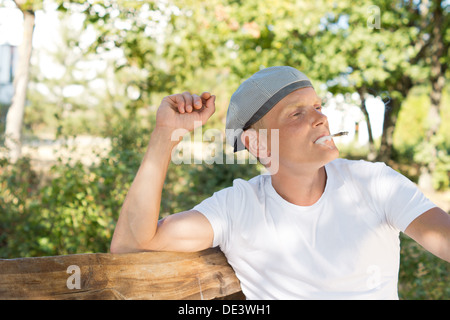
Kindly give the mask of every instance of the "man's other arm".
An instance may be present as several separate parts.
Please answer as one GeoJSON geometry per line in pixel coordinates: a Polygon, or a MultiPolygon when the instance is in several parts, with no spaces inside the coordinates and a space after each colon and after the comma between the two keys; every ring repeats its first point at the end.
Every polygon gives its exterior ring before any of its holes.
{"type": "Polygon", "coordinates": [[[410,223],[408,227],[406,228],[405,233],[406,234],[417,242],[427,250],[442,259],[450,263],[450,215],[443,210],[437,207],[435,207],[425,212],[410,223]]]}

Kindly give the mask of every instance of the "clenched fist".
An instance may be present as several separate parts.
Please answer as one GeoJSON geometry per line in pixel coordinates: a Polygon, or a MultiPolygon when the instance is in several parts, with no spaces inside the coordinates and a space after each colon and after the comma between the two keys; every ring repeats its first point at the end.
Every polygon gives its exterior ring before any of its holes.
{"type": "Polygon", "coordinates": [[[173,130],[180,129],[184,129],[188,131],[194,130],[197,126],[205,124],[207,121],[215,111],[215,96],[210,94],[209,92],[203,92],[200,96],[187,92],[180,94],[174,94],[163,98],[156,115],[156,129],[169,129],[173,130]]]}

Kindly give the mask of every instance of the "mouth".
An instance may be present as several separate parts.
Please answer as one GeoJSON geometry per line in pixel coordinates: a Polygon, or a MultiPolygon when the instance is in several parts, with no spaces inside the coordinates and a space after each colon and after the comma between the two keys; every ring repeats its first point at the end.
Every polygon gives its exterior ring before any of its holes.
{"type": "Polygon", "coordinates": [[[315,144],[319,144],[324,145],[330,148],[334,147],[334,143],[333,143],[331,138],[349,134],[347,133],[349,132],[341,132],[331,135],[323,135],[314,141],[315,144]]]}
{"type": "Polygon", "coordinates": [[[331,139],[331,135],[328,135],[324,134],[320,136],[313,142],[316,144],[320,144],[327,140],[331,139]]]}
{"type": "Polygon", "coordinates": [[[328,136],[323,136],[317,139],[314,143],[316,144],[325,146],[331,149],[334,147],[334,144],[332,140],[332,136],[330,135],[326,135],[328,136]]]}

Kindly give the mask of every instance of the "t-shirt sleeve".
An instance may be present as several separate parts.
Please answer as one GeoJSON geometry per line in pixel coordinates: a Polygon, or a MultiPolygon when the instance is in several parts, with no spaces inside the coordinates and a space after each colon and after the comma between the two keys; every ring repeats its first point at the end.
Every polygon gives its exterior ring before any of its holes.
{"type": "Polygon", "coordinates": [[[379,196],[379,204],[387,222],[392,226],[400,231],[404,232],[411,222],[423,213],[437,206],[425,196],[414,183],[404,176],[391,168],[383,164],[380,169],[380,173],[377,180],[377,192],[379,196]]]}
{"type": "Polygon", "coordinates": [[[213,229],[214,234],[213,247],[220,246],[224,252],[229,241],[229,233],[231,229],[232,220],[228,213],[233,203],[233,188],[229,187],[216,192],[210,197],[204,200],[193,208],[203,214],[209,221],[213,229]]]}

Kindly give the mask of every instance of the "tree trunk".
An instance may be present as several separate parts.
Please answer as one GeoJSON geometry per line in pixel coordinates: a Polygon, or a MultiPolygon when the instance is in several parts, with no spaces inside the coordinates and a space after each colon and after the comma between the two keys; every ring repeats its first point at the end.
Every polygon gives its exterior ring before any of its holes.
{"type": "Polygon", "coordinates": [[[367,125],[368,134],[369,142],[369,153],[367,157],[367,159],[371,161],[375,159],[377,155],[373,137],[372,128],[370,119],[369,114],[366,107],[366,101],[365,97],[366,91],[365,87],[356,88],[361,100],[360,110],[361,109],[364,115],[367,125]]]}
{"type": "Polygon", "coordinates": [[[30,11],[22,11],[24,15],[24,30],[22,43],[19,48],[19,60],[14,80],[14,94],[11,105],[6,116],[5,139],[5,146],[9,151],[10,162],[16,162],[21,155],[22,128],[26,99],[26,95],[29,78],[30,61],[32,49],[32,42],[35,20],[34,12],[30,11]]]}
{"type": "Polygon", "coordinates": [[[444,45],[442,36],[443,18],[442,8],[438,0],[433,11],[434,23],[432,29],[431,58],[431,69],[430,80],[431,84],[430,105],[428,116],[428,124],[429,126],[425,136],[425,143],[428,143],[431,147],[431,161],[423,165],[420,170],[419,187],[425,190],[434,190],[432,175],[435,169],[437,160],[437,150],[436,146],[432,141],[432,137],[438,133],[441,121],[440,112],[440,108],[442,93],[445,83],[445,73],[447,65],[441,62],[441,58],[445,55],[449,47],[444,45]]]}
{"type": "Polygon", "coordinates": [[[383,125],[383,130],[382,134],[380,147],[379,152],[377,157],[377,161],[387,162],[391,159],[393,148],[393,136],[398,116],[399,110],[400,112],[401,101],[398,100],[398,98],[391,98],[389,104],[385,106],[384,120],[383,125]]]}

